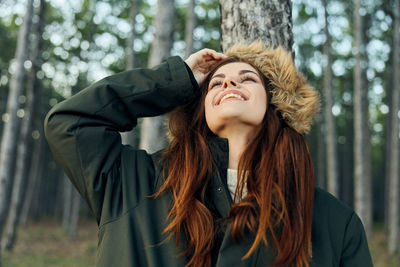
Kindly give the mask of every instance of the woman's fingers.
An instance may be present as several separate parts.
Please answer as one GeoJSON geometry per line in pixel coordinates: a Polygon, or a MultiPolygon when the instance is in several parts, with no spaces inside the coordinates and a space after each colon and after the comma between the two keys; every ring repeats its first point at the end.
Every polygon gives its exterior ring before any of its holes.
{"type": "Polygon", "coordinates": [[[188,57],[185,62],[187,63],[187,64],[191,69],[196,79],[199,84],[203,81],[205,76],[209,72],[211,67],[219,61],[227,57],[227,56],[214,50],[207,48],[200,50],[193,54],[188,57]]]}
{"type": "Polygon", "coordinates": [[[204,54],[205,57],[208,57],[214,59],[221,59],[226,58],[226,55],[223,54],[215,51],[211,49],[206,49],[205,53],[204,54]]]}

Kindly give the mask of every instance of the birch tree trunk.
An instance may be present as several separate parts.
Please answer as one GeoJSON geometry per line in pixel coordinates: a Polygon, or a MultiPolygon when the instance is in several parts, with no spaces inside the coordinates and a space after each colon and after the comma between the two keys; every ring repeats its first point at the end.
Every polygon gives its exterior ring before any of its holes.
{"type": "Polygon", "coordinates": [[[78,232],[79,210],[80,212],[80,199],[81,197],[78,192],[75,188],[73,188],[72,193],[71,213],[69,224],[69,235],[71,239],[72,240],[76,240],[78,232]]]}
{"type": "MultiPolygon", "coordinates": [[[[385,91],[387,92],[387,106],[389,107],[389,111],[386,118],[385,125],[385,161],[384,159],[385,165],[385,173],[383,193],[383,200],[384,206],[383,210],[384,210],[383,219],[385,230],[386,235],[388,235],[389,219],[389,192],[390,170],[390,161],[392,149],[392,144],[390,143],[392,130],[393,110],[393,96],[392,98],[393,90],[393,86],[389,82],[385,91]]],[[[392,78],[393,73],[391,73],[387,80],[393,80],[392,78]]],[[[391,47],[394,47],[392,42],[391,47]]],[[[393,48],[390,52],[393,53],[393,48]]],[[[390,57],[393,58],[393,56],[390,57]]]]}
{"type": "Polygon", "coordinates": [[[26,225],[29,215],[29,213],[34,195],[37,194],[39,186],[41,174],[43,169],[42,159],[43,159],[44,146],[45,142],[44,139],[44,135],[41,131],[39,138],[34,144],[33,153],[36,157],[32,157],[29,170],[29,174],[28,183],[25,196],[24,197],[24,201],[22,210],[21,215],[21,225],[24,226],[26,225]]]}
{"type": "Polygon", "coordinates": [[[195,0],[189,0],[188,6],[187,9],[186,23],[185,32],[185,45],[186,43],[185,52],[185,59],[189,57],[193,52],[193,42],[194,44],[193,33],[196,26],[197,20],[197,19],[196,15],[194,11],[195,5],[195,0]]]}
{"type": "Polygon", "coordinates": [[[325,100],[324,111],[326,131],[325,138],[326,138],[326,142],[327,178],[327,190],[335,196],[339,196],[338,170],[337,157],[337,150],[336,133],[334,119],[332,112],[333,102],[334,102],[332,84],[332,71],[331,64],[332,66],[331,47],[331,37],[328,29],[329,25],[328,23],[327,0],[323,0],[324,9],[325,15],[325,25],[324,30],[326,38],[326,41],[323,48],[324,54],[326,60],[326,64],[324,72],[324,88],[325,100]]]}
{"type": "Polygon", "coordinates": [[[322,188],[326,189],[326,166],[325,161],[326,163],[326,158],[327,152],[326,154],[325,133],[325,126],[321,114],[319,114],[320,118],[318,128],[318,140],[317,155],[318,153],[317,170],[316,185],[322,188]]]}
{"type": "MultiPolygon", "coordinates": [[[[131,30],[126,51],[126,59],[127,57],[126,66],[126,70],[129,70],[134,68],[135,67],[136,55],[134,49],[134,44],[136,36],[136,32],[135,28],[136,24],[136,16],[139,12],[140,4],[141,4],[141,0],[132,0],[132,3],[130,11],[131,30]]],[[[130,131],[121,133],[122,143],[125,144],[129,145],[133,147],[137,147],[137,141],[136,143],[137,129],[135,128],[130,131]]]]}
{"type": "Polygon", "coordinates": [[[365,138],[366,138],[363,127],[365,124],[364,120],[368,120],[368,110],[364,111],[365,104],[363,104],[364,95],[368,93],[362,91],[367,89],[362,86],[362,79],[363,81],[362,72],[363,72],[361,64],[362,60],[363,60],[364,46],[362,34],[363,28],[362,23],[362,19],[360,12],[361,5],[360,0],[354,0],[354,17],[355,55],[354,78],[354,163],[355,167],[354,178],[354,202],[355,210],[361,218],[367,233],[370,234],[371,224],[372,219],[368,218],[369,213],[367,203],[372,195],[368,193],[368,176],[366,172],[366,167],[365,162],[368,160],[365,156],[365,150],[363,147],[366,143],[365,138]]]}
{"type": "Polygon", "coordinates": [[[127,50],[127,55],[126,68],[127,70],[132,69],[135,67],[136,58],[136,54],[134,49],[134,45],[136,36],[136,28],[135,30],[136,24],[136,17],[139,12],[139,9],[141,4],[141,0],[132,0],[132,3],[130,11],[130,20],[131,30],[128,42],[127,50]]]}
{"type": "MultiPolygon", "coordinates": [[[[155,34],[152,46],[148,66],[152,67],[160,63],[169,56],[173,43],[174,21],[175,11],[174,0],[158,0],[157,13],[154,18],[154,22],[155,34]]],[[[148,153],[152,153],[164,147],[166,143],[165,126],[165,115],[151,118],[144,118],[142,122],[141,129],[140,148],[145,149],[148,153]]]]}
{"type": "Polygon", "coordinates": [[[72,184],[67,176],[63,172],[63,182],[64,186],[63,199],[63,213],[62,220],[63,228],[67,231],[69,231],[69,225],[71,214],[71,208],[73,187],[72,184]]]}
{"type": "Polygon", "coordinates": [[[33,121],[38,103],[37,98],[39,84],[36,78],[36,74],[40,67],[40,56],[42,35],[44,24],[44,19],[46,8],[46,4],[45,0],[41,0],[40,4],[39,19],[36,25],[36,38],[33,47],[32,58],[33,66],[30,73],[27,90],[27,103],[25,109],[25,115],[23,119],[21,128],[20,139],[18,146],[15,177],[12,194],[10,210],[8,215],[5,239],[3,241],[2,248],[7,251],[11,250],[14,244],[18,227],[23,200],[23,196],[25,195],[26,183],[28,175],[29,165],[29,152],[32,148],[32,138],[31,134],[33,126],[33,121]]]}
{"type": "Polygon", "coordinates": [[[5,220],[8,212],[9,204],[9,193],[7,190],[11,181],[11,176],[13,165],[13,159],[15,158],[16,150],[16,142],[18,123],[17,111],[19,107],[18,99],[23,89],[25,74],[24,62],[28,59],[28,41],[31,30],[33,11],[33,0],[29,0],[27,4],[27,8],[23,23],[20,28],[17,42],[16,57],[16,70],[10,81],[10,87],[7,104],[7,112],[9,119],[4,124],[3,134],[1,142],[0,159],[0,244],[5,220]]]}
{"type": "Polygon", "coordinates": [[[393,40],[393,56],[392,105],[391,128],[390,144],[391,144],[390,156],[389,160],[390,160],[389,190],[388,224],[389,222],[388,231],[388,245],[390,254],[394,254],[399,248],[399,173],[398,169],[399,155],[399,129],[398,116],[397,116],[399,109],[399,96],[400,86],[398,80],[400,76],[400,0],[396,0],[394,6],[393,12],[395,17],[394,21],[393,40]]]}
{"type": "Polygon", "coordinates": [[[67,232],[72,241],[77,238],[78,224],[80,207],[80,196],[77,190],[73,186],[71,182],[67,176],[62,172],[63,186],[64,189],[63,194],[63,206],[62,223],[63,227],[67,232]]]}
{"type": "Polygon", "coordinates": [[[251,42],[257,39],[261,39],[266,44],[274,46],[283,45],[288,51],[292,51],[293,40],[292,27],[292,20],[291,16],[292,10],[291,0],[250,0],[246,1],[238,0],[219,0],[221,11],[221,15],[222,21],[221,25],[222,33],[221,43],[223,51],[239,41],[251,42]]]}
{"type": "MultiPolygon", "coordinates": [[[[369,87],[365,69],[362,72],[362,85],[361,85],[364,90],[362,90],[362,107],[364,116],[362,121],[363,137],[363,153],[364,157],[365,181],[365,219],[364,224],[366,233],[369,239],[371,239],[373,234],[373,215],[372,194],[372,190],[371,151],[371,139],[369,117],[369,108],[368,89],[369,87]]],[[[362,47],[366,47],[366,31],[363,26],[362,35],[362,47]]],[[[363,52],[363,61],[366,62],[366,56],[363,52]]],[[[362,25],[366,25],[363,22],[362,25]]]]}
{"type": "Polygon", "coordinates": [[[365,204],[365,215],[364,224],[366,233],[368,238],[372,239],[373,229],[373,216],[372,193],[372,186],[371,153],[371,138],[368,112],[369,108],[368,91],[368,86],[366,83],[366,78],[363,78],[363,88],[365,88],[363,95],[363,114],[367,115],[363,119],[363,133],[364,137],[363,142],[363,148],[365,176],[364,180],[365,184],[365,204]]]}

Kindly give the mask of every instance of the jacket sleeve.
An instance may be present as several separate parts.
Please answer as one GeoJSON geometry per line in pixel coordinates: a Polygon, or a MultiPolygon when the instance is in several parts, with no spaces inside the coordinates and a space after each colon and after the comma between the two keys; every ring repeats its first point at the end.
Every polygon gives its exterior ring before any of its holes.
{"type": "MultiPolygon", "coordinates": [[[[195,88],[192,83],[193,76],[179,57],[170,57],[163,63],[152,69],[135,69],[107,77],[95,83],[77,94],[53,107],[46,117],[44,126],[46,138],[55,157],[80,193],[86,200],[93,211],[99,224],[102,216],[103,201],[106,196],[108,202],[112,198],[120,202],[123,181],[119,181],[120,176],[121,153],[128,149],[121,144],[120,132],[131,130],[137,124],[137,118],[155,116],[168,112],[174,108],[190,101],[196,96],[195,88]]],[[[145,151],[133,151],[129,157],[138,166],[146,165],[152,160],[145,151]]],[[[130,179],[139,179],[138,173],[130,173],[130,179]]],[[[136,189],[128,194],[138,194],[136,189]]]]}
{"type": "Polygon", "coordinates": [[[340,262],[340,267],[372,267],[373,265],[368,245],[366,236],[363,225],[360,219],[354,211],[346,228],[344,239],[343,249],[340,262]]]}

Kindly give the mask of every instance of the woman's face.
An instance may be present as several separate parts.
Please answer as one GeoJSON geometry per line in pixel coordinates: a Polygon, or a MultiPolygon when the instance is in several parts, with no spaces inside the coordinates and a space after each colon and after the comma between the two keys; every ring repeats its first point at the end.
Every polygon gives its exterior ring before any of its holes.
{"type": "Polygon", "coordinates": [[[247,63],[239,62],[233,62],[221,66],[213,75],[210,80],[207,93],[205,99],[205,115],[208,127],[216,135],[227,126],[237,123],[245,124],[254,127],[260,125],[264,117],[267,107],[267,95],[261,78],[256,69],[247,63]]]}

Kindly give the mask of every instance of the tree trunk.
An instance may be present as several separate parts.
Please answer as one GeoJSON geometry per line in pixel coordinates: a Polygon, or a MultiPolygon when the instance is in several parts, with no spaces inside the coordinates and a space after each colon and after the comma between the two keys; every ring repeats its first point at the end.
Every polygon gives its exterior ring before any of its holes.
{"type": "MultiPolygon", "coordinates": [[[[136,55],[134,49],[134,43],[136,35],[135,24],[136,26],[136,16],[139,12],[140,4],[141,4],[141,0],[132,0],[132,3],[130,11],[131,29],[131,30],[126,51],[126,59],[127,57],[126,66],[126,70],[134,69],[136,60],[136,55]]],[[[121,133],[122,143],[125,144],[129,145],[133,147],[137,147],[137,129],[135,128],[130,131],[121,133]]]]}
{"type": "Polygon", "coordinates": [[[193,42],[194,44],[193,33],[196,26],[197,20],[197,19],[196,15],[194,11],[195,5],[195,0],[189,0],[187,11],[186,23],[185,32],[185,43],[186,45],[185,50],[185,54],[184,59],[188,58],[193,52],[193,42]]]}
{"type": "Polygon", "coordinates": [[[141,0],[132,0],[132,3],[130,13],[131,30],[128,42],[127,49],[127,57],[126,68],[127,70],[135,68],[136,56],[134,49],[134,44],[136,36],[136,29],[135,31],[136,23],[136,16],[139,12],[139,9],[141,4],[141,0]]]}
{"type": "Polygon", "coordinates": [[[317,155],[318,153],[317,162],[317,170],[316,185],[324,189],[326,189],[326,166],[325,162],[326,162],[325,158],[327,153],[326,154],[325,135],[324,122],[321,115],[319,113],[320,118],[318,126],[318,138],[317,155]]]}
{"type": "Polygon", "coordinates": [[[18,228],[21,210],[26,187],[26,183],[28,175],[29,165],[29,152],[32,148],[32,135],[33,121],[38,103],[37,98],[39,83],[36,77],[36,73],[40,68],[40,56],[42,35],[44,23],[44,19],[46,8],[46,4],[45,0],[41,0],[40,7],[39,20],[36,25],[36,39],[33,45],[33,49],[32,58],[33,66],[30,73],[27,91],[27,103],[25,109],[25,115],[22,122],[20,137],[17,156],[15,179],[13,187],[10,210],[7,221],[7,229],[5,238],[3,241],[2,248],[7,251],[11,250],[14,244],[16,237],[16,232],[18,228]]]}
{"type": "Polygon", "coordinates": [[[399,103],[399,96],[400,86],[398,80],[400,76],[400,0],[396,0],[395,5],[393,10],[395,18],[394,20],[393,39],[393,60],[392,109],[390,112],[392,112],[391,131],[390,142],[391,146],[390,157],[390,164],[389,187],[389,198],[388,221],[389,225],[388,230],[388,241],[389,253],[393,254],[398,250],[399,244],[399,173],[398,169],[399,151],[398,143],[399,135],[398,127],[399,127],[398,119],[399,103]]]}
{"type": "Polygon", "coordinates": [[[63,181],[64,185],[63,200],[63,216],[62,220],[63,228],[67,231],[69,231],[69,229],[71,213],[72,207],[71,209],[72,199],[73,186],[72,184],[68,177],[63,173],[64,180],[63,181]]]}
{"type": "Polygon", "coordinates": [[[274,46],[283,45],[288,51],[292,51],[293,40],[292,27],[292,20],[291,16],[292,8],[290,0],[283,1],[273,0],[264,1],[260,0],[251,0],[247,1],[237,0],[219,0],[221,11],[221,15],[222,21],[221,25],[222,33],[221,43],[223,51],[225,51],[234,44],[240,41],[250,42],[260,38],[266,44],[274,46]]]}
{"type": "Polygon", "coordinates": [[[363,128],[365,124],[364,120],[368,120],[368,113],[364,110],[365,104],[363,104],[363,95],[368,93],[362,91],[367,89],[362,86],[362,65],[363,55],[365,50],[362,35],[362,19],[359,11],[361,7],[360,0],[354,0],[354,25],[355,47],[354,85],[354,161],[355,165],[354,182],[354,200],[355,210],[361,218],[362,221],[368,234],[370,234],[371,224],[370,226],[371,221],[368,217],[368,198],[371,195],[367,193],[369,187],[368,184],[365,161],[369,160],[365,157],[365,150],[363,147],[365,144],[365,133],[363,128]]]}
{"type": "Polygon", "coordinates": [[[78,225],[80,205],[80,196],[77,190],[73,186],[71,182],[67,176],[62,172],[63,180],[63,186],[64,190],[63,195],[63,215],[62,220],[63,228],[67,231],[69,236],[70,236],[71,240],[75,240],[77,236],[78,225]]]}
{"type": "Polygon", "coordinates": [[[28,0],[27,8],[23,23],[20,29],[17,43],[16,56],[16,71],[12,76],[10,83],[10,87],[7,104],[7,112],[9,119],[4,124],[3,134],[1,142],[0,159],[0,244],[6,217],[8,213],[9,205],[9,193],[7,191],[12,178],[11,175],[13,166],[13,162],[16,152],[16,143],[18,123],[17,111],[19,107],[18,99],[23,89],[25,74],[24,62],[28,59],[28,43],[31,30],[33,11],[33,0],[28,0]]]}
{"type": "Polygon", "coordinates": [[[43,164],[42,162],[44,150],[45,141],[44,140],[44,135],[41,131],[39,139],[35,141],[34,147],[33,149],[33,153],[36,157],[32,157],[29,170],[29,174],[28,183],[25,196],[24,197],[24,202],[21,214],[21,226],[25,226],[27,222],[29,216],[29,212],[32,204],[34,195],[37,194],[39,186],[38,186],[43,168],[43,164]]]}
{"type": "MultiPolygon", "coordinates": [[[[373,216],[372,193],[371,152],[371,139],[369,117],[369,108],[368,89],[369,87],[365,69],[365,67],[362,73],[362,88],[365,88],[362,92],[362,111],[365,115],[362,122],[363,136],[363,148],[365,176],[365,206],[365,220],[364,224],[366,233],[370,240],[372,239],[373,229],[373,216]]],[[[362,37],[363,47],[365,47],[366,41],[366,30],[363,26],[362,37]]],[[[363,61],[366,61],[366,56],[363,52],[363,61]]],[[[366,24],[362,23],[364,25],[366,24]]]]}
{"type": "Polygon", "coordinates": [[[343,175],[341,176],[339,181],[341,186],[340,195],[341,193],[341,200],[350,206],[354,206],[354,175],[353,177],[354,171],[354,157],[352,156],[353,150],[352,138],[353,132],[347,135],[345,144],[342,147],[341,157],[342,173],[343,175]]]}
{"type": "Polygon", "coordinates": [[[76,240],[78,231],[79,212],[80,210],[80,196],[78,192],[75,188],[72,188],[72,197],[71,210],[71,214],[69,222],[69,235],[71,239],[72,240],[76,240]]]}
{"type": "MultiPolygon", "coordinates": [[[[41,131],[40,141],[41,145],[40,151],[40,155],[38,155],[37,160],[32,161],[33,168],[31,169],[33,177],[31,179],[35,180],[34,186],[34,190],[32,195],[31,200],[27,205],[29,208],[29,215],[31,220],[37,222],[39,218],[40,214],[40,205],[41,207],[40,199],[40,195],[42,190],[42,186],[44,178],[45,167],[48,163],[47,160],[46,153],[49,153],[44,135],[45,134],[41,131]],[[42,163],[45,162],[45,164],[42,163]]],[[[36,159],[36,157],[33,158],[36,159]]]]}
{"type": "Polygon", "coordinates": [[[324,78],[324,88],[325,100],[324,111],[326,131],[325,135],[327,148],[326,150],[327,170],[327,190],[335,196],[339,197],[338,169],[337,156],[337,150],[336,133],[334,119],[332,112],[333,102],[334,102],[332,84],[332,71],[331,64],[332,66],[331,47],[331,37],[329,33],[328,26],[327,0],[323,0],[324,9],[325,15],[325,26],[324,30],[326,38],[326,41],[323,48],[325,59],[326,57],[326,62],[324,78]]]}
{"type": "MultiPolygon", "coordinates": [[[[174,12],[175,14],[174,0],[158,0],[157,14],[155,16],[154,22],[155,34],[150,55],[149,63],[149,67],[152,67],[160,63],[167,58],[170,54],[173,42],[174,22],[174,12]]],[[[166,143],[165,126],[165,115],[151,118],[144,118],[142,122],[141,129],[140,148],[147,150],[148,153],[152,153],[164,147],[166,143]]]]}
{"type": "MultiPolygon", "coordinates": [[[[393,75],[393,72],[390,73],[387,73],[388,77],[387,76],[388,83],[386,91],[387,93],[387,104],[389,108],[389,112],[386,117],[385,128],[386,132],[385,133],[385,157],[384,161],[385,167],[384,186],[383,191],[384,215],[383,219],[385,230],[385,232],[388,236],[389,216],[389,196],[388,191],[389,193],[390,169],[390,161],[392,148],[391,140],[392,125],[393,107],[392,108],[393,100],[392,96],[393,92],[393,85],[391,84],[392,80],[391,75],[393,75]]],[[[393,60],[393,49],[391,49],[391,57],[393,60]]],[[[393,42],[390,47],[394,47],[393,42]]]]}

